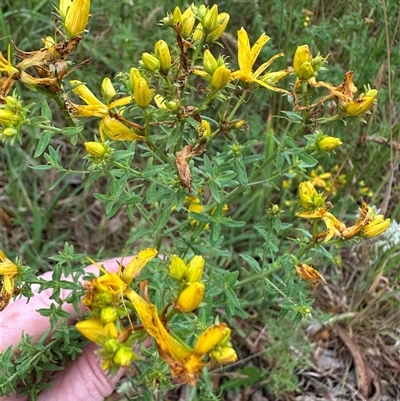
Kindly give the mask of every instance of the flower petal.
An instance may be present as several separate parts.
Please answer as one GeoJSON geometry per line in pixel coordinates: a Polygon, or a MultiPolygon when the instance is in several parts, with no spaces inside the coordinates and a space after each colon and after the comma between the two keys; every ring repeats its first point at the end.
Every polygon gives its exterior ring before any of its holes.
{"type": "Polygon", "coordinates": [[[97,99],[97,98],[89,89],[89,88],[80,81],[76,80],[71,80],[70,82],[72,86],[73,86],[72,91],[77,95],[89,105],[102,105],[106,107],[101,101],[97,99]]]}

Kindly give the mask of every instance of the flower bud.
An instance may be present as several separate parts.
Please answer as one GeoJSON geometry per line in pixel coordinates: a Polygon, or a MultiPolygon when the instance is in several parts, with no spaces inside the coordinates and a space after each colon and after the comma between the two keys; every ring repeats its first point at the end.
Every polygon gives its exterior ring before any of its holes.
{"type": "Polygon", "coordinates": [[[7,96],[5,99],[6,104],[8,108],[9,109],[15,112],[18,112],[22,110],[22,105],[21,101],[16,98],[12,96],[7,96]]]}
{"type": "Polygon", "coordinates": [[[312,66],[311,62],[304,62],[300,67],[297,74],[297,77],[302,80],[307,80],[313,77],[314,75],[314,70],[312,66]]]}
{"type": "Polygon", "coordinates": [[[198,23],[198,24],[195,29],[192,38],[193,42],[196,42],[201,41],[202,37],[203,37],[204,31],[203,27],[201,23],[198,23]]]}
{"type": "Polygon", "coordinates": [[[69,7],[65,18],[64,23],[67,33],[69,37],[74,37],[82,34],[87,26],[89,18],[90,6],[90,0],[73,0],[72,4],[69,7]]]}
{"type": "MultiPolygon", "coordinates": [[[[5,139],[11,140],[17,136],[18,132],[18,131],[16,128],[12,127],[5,127],[0,134],[0,139],[2,135],[4,138],[5,139]]],[[[12,142],[14,141],[10,141],[12,142]]]]}
{"type": "Polygon", "coordinates": [[[171,277],[180,282],[184,280],[186,278],[187,268],[186,264],[184,262],[181,258],[176,255],[172,255],[170,264],[169,273],[171,277]]]}
{"type": "Polygon", "coordinates": [[[222,65],[217,68],[212,76],[212,78],[211,83],[213,87],[217,89],[221,89],[225,87],[230,80],[231,76],[231,73],[229,69],[228,69],[223,65],[222,65]]]}
{"type": "Polygon", "coordinates": [[[215,3],[210,10],[208,10],[202,20],[202,23],[205,31],[208,33],[216,27],[218,18],[218,7],[215,3]]]}
{"type": "Polygon", "coordinates": [[[297,273],[300,277],[302,280],[309,281],[312,286],[317,286],[320,282],[321,281],[325,284],[327,284],[326,281],[322,275],[316,270],[312,267],[304,263],[301,263],[295,267],[297,273]]]}
{"type": "Polygon", "coordinates": [[[361,235],[362,235],[369,238],[375,237],[381,234],[389,228],[390,224],[390,220],[389,218],[385,219],[383,215],[379,214],[380,215],[376,215],[372,221],[366,225],[365,225],[361,231],[361,235]]]}
{"type": "Polygon", "coordinates": [[[371,97],[376,98],[378,94],[378,90],[374,89],[369,89],[365,92],[364,96],[367,97],[371,97]]]}
{"type": "Polygon", "coordinates": [[[282,70],[274,72],[269,72],[265,74],[261,77],[261,80],[266,83],[271,85],[275,85],[281,80],[292,73],[291,67],[289,67],[284,70],[282,70]]]}
{"type": "Polygon", "coordinates": [[[195,255],[190,261],[187,265],[187,270],[186,277],[188,282],[191,283],[198,282],[201,280],[203,273],[204,269],[205,261],[203,257],[199,255],[195,255]]]}
{"type": "MultiPolygon", "coordinates": [[[[94,297],[94,303],[100,307],[101,308],[108,306],[113,302],[113,296],[111,293],[102,291],[97,293],[96,293],[94,297]]],[[[84,300],[86,298],[85,296],[84,300]]]]}
{"type": "Polygon", "coordinates": [[[171,57],[170,52],[168,46],[166,42],[162,40],[161,40],[157,42],[156,41],[154,52],[157,59],[159,60],[160,64],[160,70],[163,74],[167,74],[171,67],[171,57]]]}
{"type": "Polygon", "coordinates": [[[342,144],[341,140],[338,138],[333,137],[329,136],[326,136],[317,142],[317,146],[320,151],[326,151],[326,152],[334,150],[336,147],[342,144]]]}
{"type": "Polygon", "coordinates": [[[116,309],[112,306],[108,306],[101,309],[100,318],[103,323],[110,323],[116,321],[118,316],[117,313],[116,309]]]}
{"type": "Polygon", "coordinates": [[[102,143],[96,142],[85,142],[84,145],[86,149],[87,152],[92,156],[96,158],[102,158],[105,154],[107,152],[107,148],[102,143]]]}
{"type": "Polygon", "coordinates": [[[182,14],[180,8],[177,6],[176,6],[173,12],[172,17],[172,22],[175,24],[181,23],[182,21],[182,14]]]}
{"type": "Polygon", "coordinates": [[[326,60],[328,56],[327,57],[323,57],[319,52],[318,55],[312,59],[311,63],[313,68],[314,72],[317,72],[322,66],[326,60]]]}
{"type": "Polygon", "coordinates": [[[193,13],[192,6],[189,6],[182,15],[182,20],[180,30],[180,34],[182,38],[187,39],[190,35],[191,34],[196,20],[194,15],[193,13]]]}
{"type": "Polygon", "coordinates": [[[1,124],[5,126],[10,126],[17,125],[19,120],[19,118],[17,114],[11,110],[1,109],[0,110],[0,124],[1,124]]]}
{"type": "Polygon", "coordinates": [[[59,13],[61,18],[64,19],[67,13],[68,9],[71,5],[72,4],[72,0],[60,0],[59,9],[59,13]]]}
{"type": "Polygon", "coordinates": [[[241,129],[246,123],[246,121],[244,120],[236,120],[234,127],[236,129],[241,129]]]}
{"type": "Polygon", "coordinates": [[[226,346],[225,346],[218,349],[212,350],[210,353],[211,358],[212,358],[218,363],[223,364],[221,365],[229,364],[234,362],[238,359],[237,355],[235,351],[232,347],[226,346]]]}
{"type": "Polygon", "coordinates": [[[204,18],[208,11],[208,8],[203,4],[202,4],[198,7],[197,11],[197,15],[200,20],[202,20],[204,18]]]}
{"type": "Polygon", "coordinates": [[[227,13],[222,13],[218,15],[217,24],[215,28],[213,29],[208,33],[206,38],[206,42],[213,42],[220,38],[225,31],[228,23],[230,19],[230,15],[227,13]]]}
{"type": "Polygon", "coordinates": [[[154,72],[159,69],[160,69],[160,62],[157,57],[149,53],[145,52],[146,53],[143,53],[141,57],[144,65],[149,71],[154,72]]]}
{"type": "Polygon", "coordinates": [[[312,57],[310,49],[308,45],[301,45],[303,46],[298,46],[295,52],[293,63],[293,66],[294,72],[297,76],[299,74],[300,68],[303,64],[303,63],[307,62],[311,63],[312,59],[312,57]]]}
{"type": "Polygon", "coordinates": [[[136,82],[139,78],[143,78],[142,75],[138,69],[132,67],[130,70],[129,74],[130,76],[130,84],[132,92],[134,91],[135,84],[136,82]]]}
{"type": "Polygon", "coordinates": [[[202,283],[198,282],[194,282],[181,292],[178,298],[175,303],[174,307],[184,313],[192,312],[194,310],[199,306],[203,299],[205,287],[202,283]]]}
{"type": "Polygon", "coordinates": [[[120,347],[120,343],[117,339],[113,338],[109,338],[104,342],[103,346],[107,353],[112,354],[114,354],[119,348],[120,347]]]}
{"type": "Polygon", "coordinates": [[[150,104],[152,91],[149,88],[147,82],[144,78],[140,78],[136,81],[134,91],[134,99],[137,105],[143,108],[145,108],[150,104]]]}
{"type": "Polygon", "coordinates": [[[225,345],[230,336],[231,332],[230,328],[224,323],[217,325],[213,325],[206,330],[199,336],[193,349],[193,353],[200,356],[205,354],[209,352],[213,349],[218,345],[225,345]]]}
{"type": "Polygon", "coordinates": [[[206,72],[211,76],[213,75],[215,71],[219,66],[217,61],[210,51],[207,48],[204,52],[203,57],[203,67],[206,72]]]}
{"type": "Polygon", "coordinates": [[[130,347],[123,345],[121,345],[115,354],[113,358],[114,363],[119,366],[124,367],[126,367],[130,365],[132,361],[133,361],[137,358],[133,351],[132,351],[130,347]]]}
{"type": "Polygon", "coordinates": [[[104,98],[107,104],[116,96],[116,91],[111,82],[110,78],[106,77],[107,78],[104,78],[102,83],[101,90],[102,97],[104,98]]]}

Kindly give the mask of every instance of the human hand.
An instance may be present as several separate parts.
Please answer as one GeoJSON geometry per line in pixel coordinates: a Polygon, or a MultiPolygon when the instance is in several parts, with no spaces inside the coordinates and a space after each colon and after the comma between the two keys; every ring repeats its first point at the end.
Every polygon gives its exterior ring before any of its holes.
{"type": "MultiPolygon", "coordinates": [[[[124,369],[120,369],[114,376],[108,376],[106,371],[101,369],[99,360],[94,351],[98,346],[92,343],[84,348],[82,354],[74,361],[69,361],[65,369],[56,373],[52,381],[52,387],[44,390],[38,395],[38,401],[101,401],[112,393],[116,384],[124,373],[124,369]]],[[[45,290],[38,294],[39,285],[33,285],[32,290],[35,294],[27,304],[24,297],[9,305],[0,315],[0,331],[1,335],[0,346],[0,353],[10,346],[15,346],[20,342],[22,332],[34,337],[33,341],[38,340],[49,327],[49,318],[39,314],[37,310],[43,308],[49,308],[53,301],[49,298],[53,289],[45,290]]],[[[119,267],[120,259],[110,259],[100,263],[108,272],[117,272],[119,267]]],[[[17,394],[1,398],[2,401],[28,401],[28,396],[17,398],[17,394]]],[[[76,317],[76,312],[71,304],[64,304],[63,309],[76,317]]],[[[91,265],[85,269],[86,273],[93,273],[98,274],[99,270],[97,266],[91,265]]],[[[60,297],[64,299],[69,295],[70,291],[63,290],[60,297]]],[[[41,277],[45,279],[51,279],[52,272],[47,272],[41,277]]],[[[133,258],[125,256],[123,261],[127,263],[133,258]]]]}

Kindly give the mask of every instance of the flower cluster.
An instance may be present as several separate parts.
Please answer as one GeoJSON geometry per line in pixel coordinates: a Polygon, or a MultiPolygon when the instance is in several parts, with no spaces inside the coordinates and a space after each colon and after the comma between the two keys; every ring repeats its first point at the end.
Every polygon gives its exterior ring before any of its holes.
{"type": "Polygon", "coordinates": [[[332,239],[335,235],[346,240],[358,236],[371,238],[379,235],[387,229],[390,225],[390,218],[385,219],[382,214],[378,214],[363,200],[361,200],[362,204],[360,210],[360,215],[356,222],[352,226],[348,227],[342,222],[337,219],[330,211],[332,205],[326,202],[326,198],[322,194],[317,192],[313,184],[309,181],[304,181],[299,184],[299,204],[304,209],[296,213],[298,217],[321,220],[326,224],[326,231],[319,233],[314,232],[314,240],[327,242],[332,239]]]}
{"type": "Polygon", "coordinates": [[[149,248],[139,252],[128,264],[117,273],[108,272],[101,268],[103,274],[85,283],[86,293],[81,302],[90,309],[90,317],[77,323],[76,327],[85,337],[101,346],[98,352],[102,359],[102,368],[114,371],[121,366],[127,366],[133,361],[139,358],[132,349],[134,344],[144,339],[145,335],[153,337],[156,342],[160,355],[169,365],[175,381],[194,385],[199,374],[209,358],[221,364],[232,363],[238,358],[229,341],[231,330],[223,323],[213,325],[199,335],[193,347],[178,339],[167,326],[167,320],[177,313],[186,313],[194,311],[200,304],[203,298],[205,286],[201,283],[205,262],[202,256],[194,256],[187,264],[176,255],[172,256],[170,266],[170,276],[180,283],[180,290],[176,299],[166,305],[163,313],[159,314],[156,306],[149,300],[147,282],[141,282],[140,286],[143,296],[131,288],[131,284],[135,277],[149,261],[157,255],[157,249],[149,248]],[[170,305],[173,309],[167,314],[170,305]]]}
{"type": "Polygon", "coordinates": [[[4,142],[8,142],[12,144],[16,138],[20,137],[22,125],[26,122],[26,117],[28,110],[22,106],[22,103],[19,98],[15,93],[13,96],[7,96],[5,99],[5,104],[0,104],[0,139],[4,142]]]}

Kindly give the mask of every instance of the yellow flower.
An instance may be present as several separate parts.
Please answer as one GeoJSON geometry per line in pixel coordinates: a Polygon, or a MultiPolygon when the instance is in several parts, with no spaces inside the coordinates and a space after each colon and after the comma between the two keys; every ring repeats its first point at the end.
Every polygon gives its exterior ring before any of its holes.
{"type": "Polygon", "coordinates": [[[320,273],[312,267],[304,263],[301,263],[295,267],[296,269],[297,274],[299,275],[302,280],[309,281],[310,283],[313,287],[317,286],[321,281],[325,284],[327,284],[325,279],[324,278],[321,273],[320,273]]]}
{"type": "Polygon", "coordinates": [[[378,236],[388,229],[390,225],[390,220],[388,217],[386,220],[382,214],[377,214],[379,215],[375,215],[373,219],[367,224],[363,227],[361,231],[361,235],[362,235],[369,238],[378,236]]]}
{"type": "Polygon", "coordinates": [[[327,152],[333,150],[338,146],[342,144],[342,141],[338,138],[333,137],[329,136],[326,136],[317,142],[317,146],[319,150],[327,152]]]}
{"type": "Polygon", "coordinates": [[[216,325],[217,329],[208,329],[200,336],[193,349],[170,334],[160,319],[155,305],[145,301],[141,296],[134,291],[129,289],[124,293],[133,304],[146,332],[156,340],[160,356],[168,363],[175,382],[180,383],[188,383],[193,386],[196,384],[196,380],[201,371],[206,364],[203,360],[204,354],[215,347],[218,343],[224,344],[227,340],[228,329],[225,324],[216,325]]]}
{"type": "Polygon", "coordinates": [[[118,296],[122,294],[126,287],[126,283],[120,278],[120,274],[107,272],[105,274],[95,279],[95,283],[94,284],[100,291],[108,293],[114,296],[118,296]]]}
{"type": "Polygon", "coordinates": [[[107,339],[112,338],[117,338],[118,333],[114,323],[108,323],[104,324],[100,319],[95,318],[91,318],[83,321],[78,322],[74,325],[78,331],[88,339],[93,342],[99,344],[103,344],[107,339]]]}
{"type": "Polygon", "coordinates": [[[132,281],[134,277],[138,274],[147,263],[155,257],[158,253],[157,249],[153,248],[148,248],[139,252],[128,264],[123,271],[121,277],[124,282],[129,285],[132,281]]]}
{"type": "Polygon", "coordinates": [[[0,311],[4,310],[9,303],[14,292],[14,287],[15,279],[19,271],[18,266],[10,260],[6,256],[3,251],[0,250],[0,276],[2,276],[2,287],[0,293],[0,311]]]}
{"type": "Polygon", "coordinates": [[[64,3],[59,9],[63,8],[62,13],[66,10],[66,14],[64,22],[68,37],[73,37],[81,35],[84,31],[88,23],[90,10],[90,0],[73,0],[72,4],[67,4],[68,9],[67,10],[64,3]]]}
{"type": "MultiPolygon", "coordinates": [[[[73,104],[74,109],[74,117],[80,118],[81,117],[90,117],[94,116],[96,117],[103,118],[108,115],[109,111],[115,108],[120,106],[124,106],[130,103],[132,99],[130,95],[116,100],[108,105],[102,102],[91,92],[89,88],[80,81],[74,80],[70,81],[72,87],[72,91],[83,100],[85,101],[87,105],[77,105],[73,104]]],[[[102,87],[107,87],[108,85],[103,83],[102,87]]],[[[105,78],[103,82],[107,80],[109,78],[105,78]]]]}
{"type": "Polygon", "coordinates": [[[172,373],[179,382],[186,382],[195,386],[197,376],[205,365],[202,361],[202,356],[194,355],[190,347],[176,340],[166,329],[160,319],[155,305],[147,302],[138,294],[132,290],[127,290],[125,294],[133,304],[140,319],[147,333],[155,339],[157,343],[160,355],[169,365],[172,373]]]}
{"type": "Polygon", "coordinates": [[[240,80],[248,83],[252,83],[254,82],[270,90],[284,93],[288,93],[286,90],[278,88],[263,81],[263,77],[259,77],[271,63],[276,59],[283,56],[283,52],[274,56],[268,61],[264,63],[253,73],[252,69],[261,50],[270,38],[264,33],[260,36],[254,45],[251,48],[247,32],[242,27],[238,32],[238,61],[240,69],[232,73],[232,78],[240,80]]]}
{"type": "Polygon", "coordinates": [[[313,184],[309,181],[304,181],[299,184],[299,204],[306,210],[312,210],[318,208],[324,207],[326,198],[317,192],[313,184]]]}
{"type": "Polygon", "coordinates": [[[199,306],[203,299],[205,287],[203,283],[197,282],[193,282],[186,288],[181,292],[179,296],[174,305],[176,309],[184,313],[192,312],[194,310],[199,306]]]}
{"type": "Polygon", "coordinates": [[[125,124],[115,118],[110,116],[111,115],[106,115],[101,121],[99,126],[100,136],[104,141],[104,133],[111,139],[115,141],[121,141],[125,140],[129,141],[140,140],[147,140],[144,136],[139,135],[139,132],[133,129],[128,128],[125,124]]]}
{"type": "Polygon", "coordinates": [[[360,95],[356,100],[349,103],[345,107],[346,112],[350,116],[358,116],[362,114],[363,114],[370,109],[375,100],[377,95],[377,91],[375,89],[375,93],[374,91],[371,96],[367,96],[363,94],[360,95]]]}
{"type": "MultiPolygon", "coordinates": [[[[67,104],[71,111],[73,116],[77,118],[88,117],[96,117],[101,118],[100,127],[100,134],[103,141],[105,140],[104,133],[106,133],[112,140],[127,140],[132,141],[138,139],[143,140],[145,139],[129,128],[121,122],[110,116],[110,114],[115,108],[128,105],[132,100],[132,96],[126,96],[111,102],[108,105],[102,102],[91,92],[89,88],[80,81],[72,80],[71,83],[73,92],[86,102],[86,105],[79,105],[68,101],[67,104]]],[[[113,95],[112,85],[108,77],[103,80],[102,89],[107,96],[113,95]]]]}
{"type": "Polygon", "coordinates": [[[330,240],[335,234],[340,235],[341,232],[346,229],[345,224],[339,221],[334,215],[329,212],[327,208],[320,208],[313,211],[307,210],[296,213],[296,216],[304,218],[313,219],[319,219],[323,220],[327,228],[327,231],[325,235],[324,241],[326,242],[330,240]]]}
{"type": "Polygon", "coordinates": [[[12,76],[19,73],[19,70],[13,66],[11,62],[10,63],[11,55],[11,49],[9,45],[8,52],[8,59],[7,61],[1,52],[0,53],[0,72],[4,72],[8,74],[7,75],[11,77],[12,76]]]}

